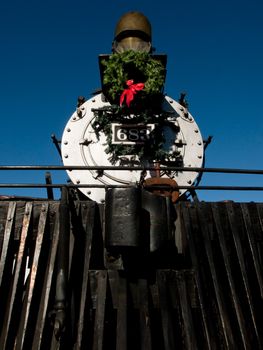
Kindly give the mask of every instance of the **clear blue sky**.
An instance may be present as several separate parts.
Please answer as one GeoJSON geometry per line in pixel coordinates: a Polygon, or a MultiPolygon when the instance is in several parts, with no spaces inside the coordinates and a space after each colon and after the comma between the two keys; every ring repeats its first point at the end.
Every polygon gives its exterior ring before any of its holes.
{"type": "MultiPolygon", "coordinates": [[[[100,87],[98,55],[102,53],[110,53],[116,23],[123,13],[133,10],[143,12],[151,21],[153,32],[153,45],[158,53],[167,53],[168,59],[165,93],[177,100],[181,91],[186,91],[191,112],[199,126],[205,140],[210,134],[214,138],[206,153],[206,166],[240,168],[263,169],[263,115],[262,111],[263,91],[263,0],[205,0],[163,1],[137,0],[130,1],[110,0],[90,1],[70,0],[34,0],[16,1],[0,2],[0,40],[1,46],[0,85],[1,140],[0,165],[62,165],[50,136],[53,132],[60,139],[65,125],[75,109],[78,95],[83,95],[90,99],[91,92],[100,87]]],[[[202,177],[201,185],[248,185],[263,186],[263,176],[236,176],[210,174],[202,177]]],[[[199,194],[201,199],[210,200],[262,201],[262,192],[204,192],[199,194]]],[[[0,172],[0,183],[44,182],[44,172],[0,172]]],[[[45,196],[45,191],[28,190],[0,189],[0,194],[45,196]]],[[[64,183],[67,179],[66,172],[52,172],[53,182],[64,183]]]]}

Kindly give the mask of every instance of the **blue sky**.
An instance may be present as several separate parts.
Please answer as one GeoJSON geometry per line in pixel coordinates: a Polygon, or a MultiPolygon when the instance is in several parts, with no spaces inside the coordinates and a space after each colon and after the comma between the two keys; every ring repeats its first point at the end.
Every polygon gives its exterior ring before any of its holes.
{"type": "MultiPolygon", "coordinates": [[[[102,0],[98,2],[58,0],[49,1],[27,0],[23,1],[0,1],[0,40],[1,46],[0,85],[1,140],[0,165],[62,165],[51,139],[52,132],[60,139],[66,123],[75,109],[78,95],[83,95],[88,99],[93,91],[100,87],[98,55],[102,53],[110,53],[116,23],[123,13],[133,10],[143,12],[152,23],[153,43],[157,53],[168,54],[167,74],[165,92],[177,100],[181,91],[186,91],[191,113],[198,124],[204,139],[212,134],[213,140],[206,151],[206,167],[221,167],[263,169],[262,159],[263,141],[262,103],[263,99],[263,0],[230,0],[138,1],[102,0]]],[[[201,185],[240,185],[263,186],[262,176],[207,174],[201,180],[201,185]]],[[[228,199],[239,201],[262,201],[262,192],[221,192],[199,191],[200,199],[214,201],[228,199]]],[[[0,183],[44,182],[44,172],[6,172],[0,172],[0,183]]],[[[0,194],[45,196],[45,190],[0,189],[0,194]]],[[[52,172],[53,182],[64,183],[67,179],[66,172],[52,172]]]]}

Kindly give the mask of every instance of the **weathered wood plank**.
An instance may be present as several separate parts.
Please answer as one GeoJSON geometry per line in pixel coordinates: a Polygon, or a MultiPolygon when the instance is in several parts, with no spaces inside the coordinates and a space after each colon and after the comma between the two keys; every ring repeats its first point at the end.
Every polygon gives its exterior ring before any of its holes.
{"type": "Polygon", "coordinates": [[[183,270],[182,272],[178,272],[176,277],[178,293],[179,297],[179,302],[183,323],[183,327],[185,336],[186,346],[188,350],[195,350],[198,348],[197,343],[194,324],[191,311],[191,302],[188,293],[185,278],[185,274],[183,270]]]}
{"type": "MultiPolygon", "coordinates": [[[[209,268],[214,288],[217,303],[219,311],[219,317],[221,322],[225,343],[226,348],[231,350],[235,348],[235,342],[232,329],[227,310],[225,300],[225,296],[219,278],[212,247],[210,238],[214,234],[211,232],[212,228],[207,219],[209,213],[209,208],[207,204],[203,203],[198,206],[198,215],[200,222],[201,230],[203,237],[203,242],[208,261],[209,268]]],[[[192,213],[195,211],[193,208],[192,213]]]]}
{"type": "Polygon", "coordinates": [[[234,306],[235,311],[237,318],[242,339],[244,348],[246,349],[250,349],[249,340],[243,313],[241,307],[235,283],[232,272],[230,259],[229,257],[227,245],[224,234],[219,211],[219,206],[214,202],[211,207],[212,207],[212,211],[219,240],[219,243],[223,257],[223,260],[225,267],[228,283],[230,287],[231,296],[231,300],[234,306]]]}
{"type": "Polygon", "coordinates": [[[161,315],[162,323],[162,327],[164,343],[164,349],[167,350],[172,350],[176,349],[176,344],[174,336],[174,332],[172,318],[171,314],[172,310],[170,303],[169,303],[167,286],[166,273],[163,271],[159,270],[158,272],[157,270],[157,281],[159,293],[159,300],[161,315]]]}
{"type": "Polygon", "coordinates": [[[59,213],[57,209],[53,234],[53,238],[51,242],[50,252],[49,255],[46,266],[46,270],[44,280],[39,307],[37,320],[34,334],[33,341],[32,349],[37,350],[41,348],[43,337],[43,332],[45,324],[47,320],[47,311],[49,299],[50,298],[51,288],[57,252],[59,236],[59,213]]]}
{"type": "Polygon", "coordinates": [[[15,349],[23,349],[24,342],[25,336],[27,330],[29,314],[36,280],[38,269],[39,261],[42,245],[46,224],[47,217],[48,213],[48,202],[42,204],[41,212],[39,220],[38,231],[35,247],[34,255],[28,282],[25,297],[23,302],[24,304],[23,311],[21,316],[20,321],[18,332],[15,343],[15,349]]]}
{"type": "Polygon", "coordinates": [[[202,268],[200,264],[200,259],[199,259],[196,245],[194,239],[196,232],[193,231],[189,214],[188,210],[185,206],[181,206],[182,214],[184,224],[185,234],[187,238],[191,257],[193,266],[195,269],[195,278],[201,312],[204,330],[204,335],[206,340],[207,346],[209,350],[215,349],[215,342],[211,334],[211,330],[210,329],[211,325],[207,312],[207,308],[206,301],[204,293],[204,289],[205,287],[202,281],[202,275],[201,277],[202,268]]]}
{"type": "Polygon", "coordinates": [[[81,288],[80,305],[78,316],[77,325],[77,336],[74,349],[81,349],[85,320],[85,312],[87,300],[88,285],[89,277],[89,270],[91,255],[91,250],[93,231],[94,227],[95,211],[95,203],[91,203],[91,204],[88,208],[86,204],[82,204],[82,215],[84,222],[84,229],[85,235],[84,266],[83,271],[81,288]]]}
{"type": "Polygon", "coordinates": [[[261,295],[261,298],[263,298],[263,282],[262,271],[262,267],[260,264],[259,257],[256,244],[254,235],[253,234],[254,232],[249,212],[247,203],[241,203],[242,213],[243,213],[243,217],[245,224],[246,232],[248,239],[251,252],[253,259],[254,266],[257,278],[260,291],[261,295]]]}
{"type": "Polygon", "coordinates": [[[4,233],[3,244],[1,253],[0,266],[0,286],[2,286],[2,280],[6,262],[7,260],[7,254],[11,235],[14,223],[15,212],[16,208],[16,202],[10,202],[9,205],[6,221],[5,229],[4,233]]]}
{"type": "Polygon", "coordinates": [[[105,270],[99,270],[97,273],[97,301],[95,319],[94,327],[93,350],[103,350],[104,340],[104,333],[105,311],[106,304],[107,284],[107,271],[105,270]]]}
{"type": "Polygon", "coordinates": [[[5,349],[7,341],[12,314],[15,310],[14,311],[14,306],[16,294],[19,287],[18,284],[22,277],[21,274],[24,275],[23,270],[21,272],[22,262],[25,258],[24,254],[26,245],[26,241],[28,233],[29,227],[32,211],[32,206],[33,208],[32,202],[28,202],[26,205],[24,214],[23,223],[18,252],[16,260],[14,276],[12,286],[7,304],[7,308],[4,320],[3,332],[2,332],[0,340],[0,348],[5,349]]]}
{"type": "Polygon", "coordinates": [[[261,342],[258,328],[257,323],[255,317],[255,310],[253,302],[252,294],[249,282],[247,269],[246,268],[245,257],[240,238],[240,232],[238,231],[238,227],[237,222],[241,219],[236,217],[234,209],[234,204],[230,202],[226,203],[226,207],[230,225],[234,242],[235,247],[238,259],[238,263],[240,268],[246,296],[255,332],[259,348],[261,347],[261,342]]]}
{"type": "Polygon", "coordinates": [[[117,314],[117,319],[116,340],[116,350],[127,350],[127,317],[127,280],[125,276],[123,276],[120,272],[119,276],[119,280],[118,297],[119,295],[117,314]]]}
{"type": "Polygon", "coordinates": [[[139,299],[140,317],[140,322],[141,344],[141,349],[145,349],[150,350],[152,349],[151,326],[151,320],[149,306],[149,298],[148,283],[146,279],[139,279],[138,282],[139,299]]]}

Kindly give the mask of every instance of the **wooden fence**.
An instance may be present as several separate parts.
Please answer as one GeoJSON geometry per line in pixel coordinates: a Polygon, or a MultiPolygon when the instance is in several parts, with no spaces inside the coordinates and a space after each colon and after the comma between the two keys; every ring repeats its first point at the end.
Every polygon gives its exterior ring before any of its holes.
{"type": "Polygon", "coordinates": [[[91,201],[81,201],[70,203],[66,211],[61,210],[62,204],[58,201],[0,201],[0,349],[119,349],[154,349],[158,350],[189,349],[262,349],[263,319],[263,276],[262,271],[263,203],[198,203],[182,202],[176,205],[177,216],[175,238],[176,247],[164,252],[170,258],[156,257],[159,262],[152,267],[135,254],[128,263],[135,268],[125,269],[119,256],[111,256],[105,250],[103,232],[103,207],[91,201]],[[68,232],[68,237],[61,237],[68,232]]]}

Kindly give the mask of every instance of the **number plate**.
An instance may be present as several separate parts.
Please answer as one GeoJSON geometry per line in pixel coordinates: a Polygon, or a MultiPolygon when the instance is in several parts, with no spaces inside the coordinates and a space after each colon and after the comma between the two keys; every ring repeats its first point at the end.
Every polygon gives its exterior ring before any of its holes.
{"type": "Polygon", "coordinates": [[[153,124],[145,124],[147,125],[139,124],[124,124],[112,123],[112,144],[143,144],[149,139],[151,131],[153,130],[155,125],[153,124]]]}

